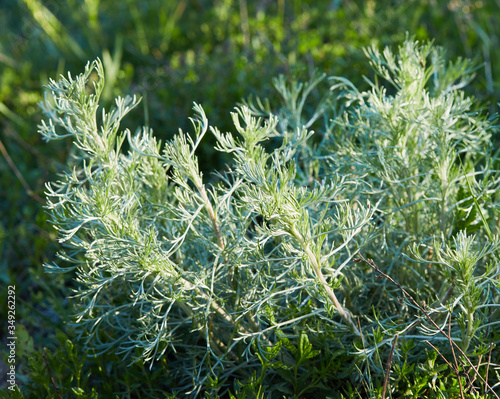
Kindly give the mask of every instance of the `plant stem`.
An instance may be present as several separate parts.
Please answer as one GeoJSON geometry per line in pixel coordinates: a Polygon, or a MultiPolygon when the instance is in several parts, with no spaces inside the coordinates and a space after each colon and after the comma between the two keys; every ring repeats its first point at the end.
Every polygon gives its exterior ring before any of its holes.
{"type": "Polygon", "coordinates": [[[396,346],[399,335],[397,333],[394,338],[390,353],[387,362],[386,368],[386,372],[384,380],[382,395],[382,399],[385,399],[386,395],[387,387],[389,379],[390,373],[395,347],[396,346]]]}
{"type": "Polygon", "coordinates": [[[217,218],[215,212],[211,203],[209,199],[204,185],[197,181],[197,188],[209,214],[215,234],[216,234],[218,243],[221,250],[224,250],[225,244],[217,222],[217,218]]]}
{"type": "Polygon", "coordinates": [[[354,323],[351,316],[343,307],[340,303],[335,294],[329,285],[324,276],[322,272],[317,258],[312,251],[302,235],[296,228],[294,225],[291,230],[292,236],[297,239],[302,247],[308,258],[314,270],[316,275],[331,301],[343,319],[351,326],[353,330],[356,335],[361,336],[360,332],[354,323]]]}

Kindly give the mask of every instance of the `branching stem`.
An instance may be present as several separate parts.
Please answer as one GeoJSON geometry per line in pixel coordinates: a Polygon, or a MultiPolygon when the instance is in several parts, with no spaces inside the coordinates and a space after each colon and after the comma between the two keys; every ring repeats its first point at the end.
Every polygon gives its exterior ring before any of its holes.
{"type": "Polygon", "coordinates": [[[216,235],[219,246],[221,250],[225,250],[225,244],[218,224],[216,215],[210,200],[209,199],[204,184],[198,184],[197,188],[204,203],[206,207],[210,217],[214,231],[216,235]]]}
{"type": "Polygon", "coordinates": [[[337,298],[335,294],[321,271],[321,268],[318,259],[312,251],[302,235],[294,226],[291,231],[292,235],[298,240],[309,260],[310,261],[316,275],[331,301],[343,319],[351,326],[353,330],[356,335],[361,336],[361,334],[354,322],[351,315],[346,311],[337,298]]]}

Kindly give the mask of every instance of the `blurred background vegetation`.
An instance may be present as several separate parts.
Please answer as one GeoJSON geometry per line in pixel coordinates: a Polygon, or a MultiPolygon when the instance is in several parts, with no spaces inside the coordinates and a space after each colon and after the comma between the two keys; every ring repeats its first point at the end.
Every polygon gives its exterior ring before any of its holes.
{"type": "MultiPolygon", "coordinates": [[[[317,70],[332,75],[341,75],[360,86],[369,70],[362,48],[375,43],[378,47],[401,44],[407,32],[418,40],[432,39],[447,49],[449,58],[464,57],[477,59],[477,78],[467,90],[480,101],[490,103],[490,113],[495,113],[499,97],[500,54],[499,50],[500,0],[410,0],[404,1],[314,0],[0,0],[0,281],[0,320],[7,320],[7,285],[16,285],[16,317],[19,340],[17,352],[18,382],[25,397],[98,397],[147,397],[158,397],[158,392],[169,392],[169,382],[158,363],[152,373],[139,365],[127,366],[109,355],[92,360],[74,344],[67,326],[72,310],[67,298],[73,288],[60,277],[43,273],[43,263],[53,261],[57,248],[56,235],[43,210],[44,183],[56,179],[70,151],[71,142],[44,144],[36,131],[42,116],[37,103],[42,100],[44,83],[69,70],[74,76],[82,71],[87,61],[101,57],[107,76],[103,105],[110,105],[116,95],[136,94],[144,98],[141,106],[126,119],[131,130],[143,125],[151,127],[159,138],[167,139],[180,128],[188,130],[193,100],[203,105],[211,124],[223,131],[231,129],[229,113],[238,102],[252,95],[273,99],[272,78],[280,74],[306,80],[317,70]],[[64,390],[57,393],[49,376],[64,390]]],[[[222,167],[224,160],[216,156],[208,138],[200,152],[202,161],[209,169],[222,167]]],[[[0,374],[6,375],[6,347],[2,338],[0,374]]],[[[0,336],[4,337],[7,325],[2,323],[0,336]]],[[[2,378],[0,388],[5,388],[6,381],[2,378]]]]}

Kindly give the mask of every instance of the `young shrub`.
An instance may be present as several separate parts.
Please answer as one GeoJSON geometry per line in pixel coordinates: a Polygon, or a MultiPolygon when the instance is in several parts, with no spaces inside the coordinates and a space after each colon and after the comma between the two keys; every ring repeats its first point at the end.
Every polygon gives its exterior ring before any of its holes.
{"type": "Polygon", "coordinates": [[[46,265],[49,272],[76,271],[79,288],[75,295],[79,308],[75,326],[87,344],[99,352],[114,351],[133,361],[152,361],[167,356],[170,369],[179,383],[175,390],[195,395],[202,390],[226,389],[231,378],[246,379],[277,356],[284,370],[295,369],[295,390],[305,391],[298,382],[299,364],[317,355],[318,351],[303,353],[308,332],[333,335],[334,330],[361,335],[352,316],[337,296],[342,270],[360,247],[354,238],[368,223],[373,211],[370,205],[345,201],[341,192],[352,183],[343,178],[331,178],[306,186],[297,180],[294,156],[313,134],[304,128],[291,132],[278,132],[276,116],[265,122],[252,116],[248,107],[239,107],[232,115],[236,133],[221,134],[216,128],[210,128],[217,140],[217,149],[233,155],[234,163],[209,184],[200,171],[196,154],[197,147],[209,129],[208,121],[201,106],[195,104],[192,136],[181,131],[165,144],[157,142],[150,131],[140,130],[135,134],[119,131],[120,120],[139,102],[136,98],[118,98],[114,110],[98,112],[104,77],[101,61],[88,64],[83,75],[50,81],[43,109],[51,119],[40,126],[40,131],[47,140],[71,137],[76,147],[71,167],[58,182],[47,185],[48,208],[65,250],[59,254],[64,265],[46,265]],[[269,153],[261,143],[274,136],[281,136],[282,144],[269,153]],[[130,149],[126,152],[123,147],[127,139],[130,149]],[[292,350],[298,343],[300,352],[292,350]]]}
{"type": "Polygon", "coordinates": [[[150,130],[120,131],[120,122],[139,101],[134,97],[118,98],[114,109],[99,111],[104,74],[100,60],[88,64],[83,74],[50,82],[43,107],[50,120],[39,127],[46,140],[71,137],[76,148],[68,170],[57,183],[47,184],[48,208],[64,249],[61,264],[46,265],[49,272],[75,271],[79,287],[75,295],[78,311],[74,328],[97,355],[109,351],[135,362],[154,362],[160,359],[177,383],[171,393],[210,397],[288,397],[325,396],[343,380],[341,391],[354,397],[351,386],[370,387],[371,396],[399,390],[438,397],[445,388],[434,383],[438,375],[455,386],[457,395],[473,389],[473,384],[463,387],[465,363],[486,391],[492,388],[472,361],[484,356],[499,324],[495,321],[498,305],[498,239],[492,233],[496,207],[493,196],[499,181],[491,152],[492,123],[474,109],[474,101],[461,90],[470,79],[467,61],[445,64],[442,50],[406,40],[397,53],[367,50],[373,68],[390,87],[370,82],[371,90],[361,92],[345,79],[315,75],[308,85],[276,78],[275,86],[283,100],[283,107],[273,111],[270,104],[258,100],[236,108],[231,116],[235,131],[224,133],[210,125],[201,105],[194,104],[193,133],[179,132],[167,143],[157,142],[150,130]],[[224,170],[203,176],[196,153],[205,135],[213,134],[217,149],[233,158],[224,170]],[[335,83],[317,105],[310,105],[310,94],[327,81],[335,83]],[[308,129],[326,122],[316,135],[308,129]],[[391,385],[390,370],[397,371],[391,385]]]}

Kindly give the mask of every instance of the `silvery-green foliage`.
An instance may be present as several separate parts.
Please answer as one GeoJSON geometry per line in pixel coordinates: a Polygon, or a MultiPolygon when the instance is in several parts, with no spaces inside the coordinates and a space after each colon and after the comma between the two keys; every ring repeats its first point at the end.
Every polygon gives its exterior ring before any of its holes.
{"type": "MultiPolygon", "coordinates": [[[[498,218],[498,205],[495,198],[500,182],[496,165],[497,159],[492,145],[493,121],[486,117],[474,98],[466,96],[463,90],[473,77],[473,69],[469,61],[461,59],[447,63],[444,50],[429,43],[423,44],[406,40],[396,53],[387,48],[381,53],[375,46],[365,51],[377,76],[373,81],[367,79],[370,89],[362,91],[342,77],[331,77],[331,97],[308,113],[314,117],[319,114],[330,116],[321,134],[320,144],[308,150],[309,170],[318,178],[340,175],[356,183],[345,190],[345,195],[353,200],[378,204],[374,222],[375,231],[364,230],[357,240],[365,239],[364,252],[374,259],[377,265],[396,279],[423,304],[429,315],[457,341],[464,352],[480,347],[485,336],[497,326],[499,291],[498,238],[491,233],[498,218]]],[[[369,319],[374,308],[377,312],[372,320],[381,330],[358,346],[358,353],[375,370],[384,368],[377,358],[383,349],[393,344],[395,335],[409,339],[446,341],[439,330],[411,303],[403,301],[401,290],[386,280],[367,279],[366,268],[349,268],[344,278],[343,293],[347,304],[369,319]]],[[[283,100],[283,108],[275,110],[275,115],[288,115],[287,120],[306,120],[304,109],[310,87],[319,84],[316,77],[307,85],[274,83],[283,100]]],[[[253,106],[254,113],[263,114],[263,110],[253,106]]],[[[396,347],[396,357],[401,355],[396,347]]]]}
{"type": "MultiPolygon", "coordinates": [[[[426,306],[427,312],[447,330],[447,323],[451,323],[452,338],[460,341],[463,351],[470,350],[472,341],[476,347],[496,323],[499,295],[498,238],[491,233],[498,218],[498,207],[494,201],[499,181],[495,165],[497,161],[492,146],[493,121],[487,119],[475,100],[462,90],[472,77],[472,66],[465,60],[446,63],[443,49],[406,40],[396,53],[387,48],[382,53],[374,47],[365,51],[378,77],[369,82],[370,90],[361,91],[344,78],[332,77],[332,90],[340,95],[344,111],[327,126],[318,157],[323,175],[328,176],[332,173],[357,176],[361,189],[350,193],[351,198],[379,204],[375,220],[377,232],[365,249],[381,268],[398,281],[426,306]]],[[[360,351],[372,357],[378,347],[392,342],[391,336],[397,334],[422,340],[429,339],[446,340],[418,309],[405,301],[401,302],[401,291],[386,281],[382,283],[364,281],[359,269],[352,269],[353,273],[347,279],[364,285],[361,291],[374,294],[371,301],[358,303],[357,308],[363,305],[373,306],[384,314],[399,313],[397,325],[392,321],[376,320],[388,338],[360,351]],[[418,319],[408,316],[417,313],[418,319]]]]}
{"type": "Polygon", "coordinates": [[[406,41],[400,48],[397,56],[387,47],[382,54],[374,47],[366,51],[376,72],[386,83],[370,82],[371,90],[360,92],[343,78],[333,78],[332,90],[341,90],[346,102],[347,111],[334,122],[340,127],[329,138],[332,142],[332,161],[338,158],[337,169],[364,175],[372,193],[384,199],[384,207],[388,218],[397,213],[402,219],[399,228],[412,237],[438,234],[449,238],[453,231],[458,189],[466,187],[465,174],[474,175],[474,166],[487,155],[491,142],[491,123],[475,110],[474,99],[466,96],[461,89],[470,79],[470,67],[466,61],[460,60],[446,65],[443,50],[429,44],[421,45],[416,42],[406,41]]]}
{"type": "MultiPolygon", "coordinates": [[[[498,264],[500,260],[498,256],[500,247],[500,241],[498,236],[494,236],[483,244],[473,235],[467,235],[464,231],[460,231],[452,241],[452,245],[445,244],[440,246],[436,241],[434,248],[436,259],[432,264],[445,266],[449,280],[453,285],[449,290],[446,297],[442,298],[440,306],[438,305],[432,310],[434,314],[455,312],[458,314],[456,326],[461,330],[459,335],[462,349],[467,352],[472,339],[483,334],[486,329],[499,324],[493,316],[498,305],[498,291],[499,285],[497,281],[500,272],[498,264]]],[[[421,256],[418,248],[415,244],[412,253],[416,260],[423,263],[430,263],[421,256]]],[[[425,333],[436,335],[435,329],[428,329],[425,333]]]]}
{"type": "MultiPolygon", "coordinates": [[[[323,328],[360,334],[349,311],[336,294],[344,270],[362,243],[355,240],[358,234],[369,222],[374,209],[369,204],[347,201],[342,192],[353,182],[341,177],[327,178],[307,186],[297,177],[296,161],[305,164],[298,154],[312,134],[306,127],[298,127],[291,133],[276,130],[280,119],[272,117],[267,121],[255,118],[247,107],[237,108],[232,115],[235,127],[234,133],[222,133],[209,125],[202,106],[194,104],[193,135],[181,131],[163,145],[144,129],[134,133],[119,130],[120,120],[139,102],[134,98],[118,98],[113,109],[98,114],[104,76],[101,61],[88,64],[83,74],[50,82],[43,108],[50,119],[39,127],[46,140],[70,137],[78,149],[68,171],[55,183],[47,185],[48,208],[63,247],[60,264],[46,265],[49,272],[63,272],[75,269],[79,287],[75,295],[79,308],[74,327],[97,354],[111,350],[137,360],[154,361],[170,354],[179,380],[179,390],[197,393],[210,378],[248,377],[261,358],[279,343],[276,331],[294,338],[306,323],[320,334],[323,328]],[[216,178],[208,179],[201,173],[196,152],[203,137],[209,131],[215,135],[218,149],[232,155],[235,162],[216,178]],[[271,138],[281,137],[282,145],[270,153],[262,144],[271,138]],[[130,149],[126,152],[122,146],[127,140],[130,149]]],[[[284,346],[279,357],[292,368],[296,361],[284,346]]]]}
{"type": "Polygon", "coordinates": [[[104,74],[99,60],[87,65],[84,74],[49,82],[44,109],[49,119],[39,127],[46,139],[71,137],[76,149],[68,170],[57,182],[47,185],[48,208],[64,249],[59,264],[46,265],[49,272],[75,271],[78,283],[75,328],[96,354],[110,350],[134,361],[167,360],[169,372],[176,373],[178,392],[217,394],[233,387],[242,395],[259,396],[265,388],[275,396],[304,394],[309,388],[327,390],[331,369],[340,361],[319,356],[324,353],[350,359],[339,368],[347,374],[360,369],[359,378],[372,387],[371,375],[384,375],[382,359],[399,336],[393,362],[421,359],[426,340],[449,344],[442,332],[446,327],[466,354],[485,352],[481,346],[498,326],[498,238],[494,235],[498,211],[496,193],[500,182],[491,143],[493,125],[462,90],[473,76],[469,62],[462,60],[446,63],[442,49],[406,40],[396,52],[373,48],[366,51],[377,77],[364,92],[345,79],[316,73],[309,83],[288,82],[282,76],[273,82],[283,102],[280,108],[255,98],[231,113],[233,132],[222,132],[210,125],[201,105],[194,104],[193,133],[178,132],[171,140],[161,144],[149,130],[120,131],[120,120],[139,102],[134,98],[117,98],[115,108],[98,114],[104,74]],[[216,149],[232,158],[224,170],[204,176],[196,154],[205,135],[214,135],[216,149]],[[352,262],[359,250],[400,285],[376,278],[370,266],[352,262]],[[332,87],[314,104],[312,93],[329,82],[332,87]],[[401,286],[412,294],[417,302],[402,299],[401,286]],[[238,384],[247,385],[245,394],[238,384]]]}

